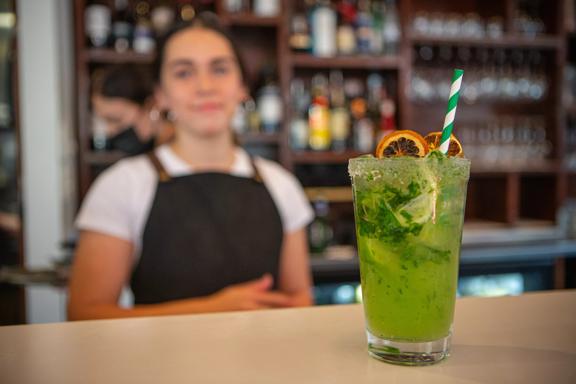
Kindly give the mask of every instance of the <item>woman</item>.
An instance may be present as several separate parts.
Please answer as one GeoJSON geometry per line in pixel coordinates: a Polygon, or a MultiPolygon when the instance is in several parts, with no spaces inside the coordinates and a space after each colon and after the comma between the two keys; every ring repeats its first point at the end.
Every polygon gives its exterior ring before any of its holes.
{"type": "Polygon", "coordinates": [[[255,159],[234,145],[230,124],[238,104],[248,97],[243,68],[236,48],[211,14],[200,14],[190,23],[174,27],[159,43],[155,73],[157,84],[156,96],[160,106],[173,116],[175,139],[147,155],[124,160],[102,175],[88,194],[77,221],[81,233],[70,286],[69,317],[74,319],[161,315],[300,306],[312,304],[305,227],[312,218],[312,211],[297,180],[275,163],[260,158],[255,159]],[[136,305],[129,309],[120,308],[117,303],[122,288],[129,281],[131,285],[136,305]]]}
{"type": "Polygon", "coordinates": [[[156,145],[161,144],[169,140],[174,133],[170,124],[160,119],[160,114],[155,104],[153,95],[154,91],[153,81],[148,71],[140,66],[129,64],[124,64],[110,67],[102,71],[96,72],[92,82],[93,86],[91,100],[94,113],[106,123],[106,146],[110,149],[118,150],[130,155],[137,155],[152,149],[156,145]]]}

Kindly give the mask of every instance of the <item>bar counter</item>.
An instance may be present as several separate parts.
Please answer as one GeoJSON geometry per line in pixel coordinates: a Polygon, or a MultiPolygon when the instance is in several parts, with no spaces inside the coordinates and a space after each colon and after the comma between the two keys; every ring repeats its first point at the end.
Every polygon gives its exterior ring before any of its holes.
{"type": "Polygon", "coordinates": [[[139,383],[342,383],[349,384],[372,383],[576,383],[576,290],[526,294],[516,297],[486,298],[465,298],[457,300],[452,356],[433,367],[406,367],[390,365],[371,358],[367,355],[362,306],[354,305],[197,315],[0,327],[0,383],[139,383]]]}

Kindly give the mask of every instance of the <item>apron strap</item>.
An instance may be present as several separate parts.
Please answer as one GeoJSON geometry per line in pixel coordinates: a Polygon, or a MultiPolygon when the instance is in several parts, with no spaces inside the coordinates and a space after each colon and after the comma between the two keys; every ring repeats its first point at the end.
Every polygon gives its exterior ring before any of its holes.
{"type": "Polygon", "coordinates": [[[263,183],[263,178],[262,178],[258,168],[255,163],[254,159],[252,155],[249,155],[251,165],[253,169],[254,173],[253,178],[256,182],[261,183],[263,183]]]}
{"type": "MultiPolygon", "coordinates": [[[[171,178],[167,171],[159,160],[154,151],[150,151],[146,153],[146,154],[149,159],[154,167],[158,175],[160,182],[168,182],[171,178]]],[[[253,178],[257,183],[263,183],[263,179],[260,173],[258,168],[255,163],[253,156],[249,155],[250,162],[254,172],[253,178]]]]}
{"type": "Polygon", "coordinates": [[[154,151],[150,151],[146,153],[146,154],[149,159],[156,170],[158,175],[159,181],[162,182],[166,182],[170,180],[171,179],[170,175],[166,172],[165,168],[159,160],[154,151]]]}

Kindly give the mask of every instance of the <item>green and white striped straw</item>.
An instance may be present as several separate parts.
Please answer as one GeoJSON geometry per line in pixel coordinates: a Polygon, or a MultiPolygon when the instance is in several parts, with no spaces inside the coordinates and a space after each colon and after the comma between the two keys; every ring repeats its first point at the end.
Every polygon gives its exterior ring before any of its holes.
{"type": "Polygon", "coordinates": [[[447,154],[448,152],[450,141],[450,137],[452,133],[460,91],[464,71],[460,69],[455,69],[452,78],[448,107],[445,118],[439,148],[443,154],[447,154]]]}

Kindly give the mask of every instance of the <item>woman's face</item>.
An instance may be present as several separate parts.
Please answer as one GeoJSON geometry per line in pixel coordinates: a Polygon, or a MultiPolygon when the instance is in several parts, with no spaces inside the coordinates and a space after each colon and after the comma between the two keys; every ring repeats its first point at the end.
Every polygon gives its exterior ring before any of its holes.
{"type": "Polygon", "coordinates": [[[125,128],[136,125],[141,115],[141,107],[137,104],[128,100],[120,98],[110,98],[97,94],[92,97],[92,104],[95,114],[104,120],[107,126],[107,136],[114,136],[124,130],[125,128]]]}
{"type": "Polygon", "coordinates": [[[204,137],[216,136],[228,132],[231,120],[238,105],[246,96],[239,65],[229,42],[217,32],[201,28],[191,28],[179,32],[172,36],[165,47],[164,58],[160,75],[161,81],[156,95],[161,106],[172,113],[178,127],[193,135],[204,137]]]}

